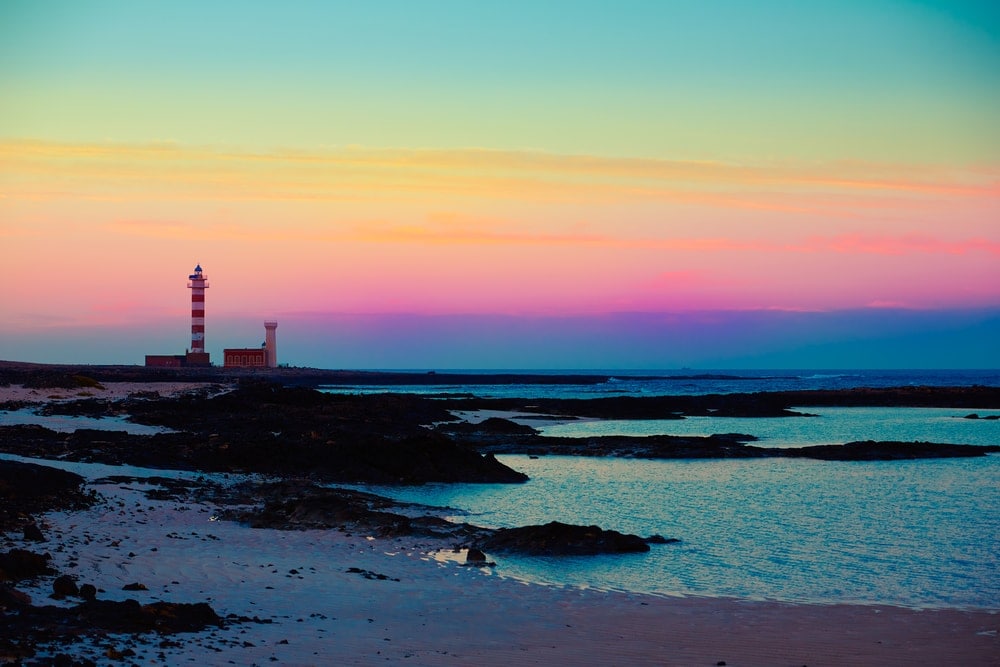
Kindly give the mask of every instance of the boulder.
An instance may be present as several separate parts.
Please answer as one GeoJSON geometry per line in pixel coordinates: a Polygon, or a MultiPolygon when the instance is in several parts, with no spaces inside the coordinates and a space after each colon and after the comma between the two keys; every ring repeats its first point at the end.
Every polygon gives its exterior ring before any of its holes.
{"type": "Polygon", "coordinates": [[[9,609],[19,609],[31,605],[31,599],[29,595],[10,586],[5,584],[0,584],[0,610],[9,609]]]}
{"type": "Polygon", "coordinates": [[[589,555],[646,552],[651,549],[644,539],[636,535],[624,534],[611,530],[604,530],[597,526],[577,526],[554,521],[547,524],[497,530],[481,541],[484,550],[542,556],[589,555]]]}
{"type": "MultiPolygon", "coordinates": [[[[46,466],[15,461],[0,460],[0,531],[19,530],[33,524],[30,515],[57,509],[79,509],[93,503],[93,496],[82,491],[84,478],[76,474],[46,466]]],[[[6,451],[11,451],[10,445],[39,434],[49,437],[60,435],[39,427],[29,426],[0,426],[0,443],[6,451]]],[[[25,529],[25,538],[36,542],[41,533],[25,529]]]]}
{"type": "Polygon", "coordinates": [[[29,523],[23,527],[23,536],[25,541],[39,542],[43,542],[47,541],[40,529],[36,523],[29,523]]]}
{"type": "Polygon", "coordinates": [[[74,579],[69,575],[61,575],[54,580],[52,585],[53,589],[52,597],[56,599],[61,599],[70,596],[77,596],[79,593],[79,589],[74,579]]]}
{"type": "Polygon", "coordinates": [[[137,633],[155,631],[166,633],[199,631],[210,625],[219,626],[223,622],[207,603],[181,603],[159,602],[143,605],[133,599],[121,601],[92,600],[84,602],[68,611],[84,625],[117,633],[137,633]]]}
{"type": "Polygon", "coordinates": [[[485,554],[480,550],[476,548],[469,548],[466,555],[466,563],[485,563],[487,559],[485,554]]]}
{"type": "Polygon", "coordinates": [[[21,549],[13,549],[5,553],[0,554],[0,581],[18,581],[35,577],[53,572],[47,563],[52,557],[48,554],[39,554],[21,549]]]}

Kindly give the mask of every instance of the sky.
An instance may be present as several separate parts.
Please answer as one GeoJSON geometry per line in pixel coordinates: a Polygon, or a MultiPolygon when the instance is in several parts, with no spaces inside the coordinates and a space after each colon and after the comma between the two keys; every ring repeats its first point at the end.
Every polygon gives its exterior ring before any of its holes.
{"type": "Polygon", "coordinates": [[[7,0],[0,6],[0,358],[30,361],[141,364],[145,354],[180,354],[190,346],[188,273],[199,263],[208,277],[205,342],[218,364],[224,348],[260,345],[264,319],[277,319],[280,362],[328,368],[704,368],[1000,367],[1000,135],[1000,7],[996,3],[887,0],[577,1],[172,2],[7,0]]]}

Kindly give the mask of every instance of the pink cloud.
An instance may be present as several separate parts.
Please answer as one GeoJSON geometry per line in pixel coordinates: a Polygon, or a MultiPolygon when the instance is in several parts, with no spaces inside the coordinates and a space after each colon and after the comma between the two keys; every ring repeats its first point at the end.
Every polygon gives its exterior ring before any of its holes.
{"type": "Polygon", "coordinates": [[[947,241],[927,236],[907,235],[894,237],[879,235],[845,234],[833,237],[811,237],[806,244],[806,248],[846,253],[856,253],[890,255],[902,255],[915,253],[930,254],[965,254],[975,252],[984,252],[1000,256],[1000,242],[979,238],[957,241],[947,241]]]}
{"type": "Polygon", "coordinates": [[[866,305],[867,308],[878,309],[904,309],[910,307],[906,303],[901,301],[881,300],[875,300],[866,305]]]}

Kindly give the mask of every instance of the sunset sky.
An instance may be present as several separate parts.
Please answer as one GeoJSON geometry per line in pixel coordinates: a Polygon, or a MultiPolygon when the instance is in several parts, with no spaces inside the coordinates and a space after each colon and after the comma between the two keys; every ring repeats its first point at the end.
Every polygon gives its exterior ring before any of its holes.
{"type": "Polygon", "coordinates": [[[208,275],[206,348],[220,364],[222,348],[260,345],[264,319],[278,319],[280,361],[296,365],[362,368],[1000,367],[1000,14],[995,2],[710,0],[584,1],[171,2],[6,0],[0,10],[0,360],[141,364],[144,353],[182,354],[190,342],[187,276],[198,262],[208,275]]]}

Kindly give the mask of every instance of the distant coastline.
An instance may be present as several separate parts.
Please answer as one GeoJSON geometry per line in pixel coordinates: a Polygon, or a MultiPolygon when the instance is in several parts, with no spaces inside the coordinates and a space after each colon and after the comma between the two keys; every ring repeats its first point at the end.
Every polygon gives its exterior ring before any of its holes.
{"type": "MultiPolygon", "coordinates": [[[[701,381],[758,382],[762,380],[796,380],[795,369],[774,370],[762,375],[754,371],[714,371],[696,372],[691,369],[681,369],[676,372],[624,370],[603,371],[541,370],[381,370],[327,369],[307,367],[251,368],[201,367],[162,368],[138,365],[42,363],[0,359],[0,383],[18,383],[25,379],[44,382],[46,377],[55,382],[61,377],[81,375],[108,382],[234,382],[247,378],[267,379],[288,386],[379,386],[524,385],[596,385],[615,382],[619,377],[645,381],[664,380],[672,382],[701,381]]],[[[992,374],[994,369],[978,369],[992,374]]],[[[899,373],[898,369],[886,373],[899,373]]],[[[973,372],[966,369],[957,372],[973,372]]]]}
{"type": "Polygon", "coordinates": [[[481,374],[446,372],[339,370],[300,367],[256,368],[195,367],[163,368],[128,365],[49,364],[0,360],[0,382],[12,382],[7,378],[15,378],[83,374],[101,381],[119,381],[148,382],[185,380],[193,382],[216,381],[234,381],[244,378],[262,378],[296,386],[342,385],[462,384],[474,382],[484,384],[598,384],[609,380],[611,375],[580,374],[510,373],[502,372],[481,374]]]}

